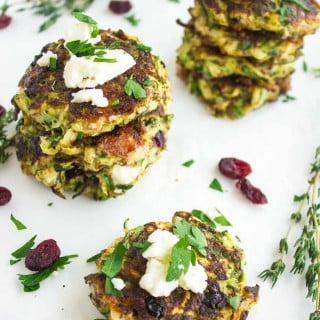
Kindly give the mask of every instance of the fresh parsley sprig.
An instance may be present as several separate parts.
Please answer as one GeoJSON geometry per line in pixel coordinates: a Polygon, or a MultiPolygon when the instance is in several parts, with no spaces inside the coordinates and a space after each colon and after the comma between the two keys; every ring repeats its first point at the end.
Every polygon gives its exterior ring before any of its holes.
{"type": "Polygon", "coordinates": [[[309,320],[320,320],[320,231],[319,227],[320,223],[320,145],[316,150],[315,159],[311,166],[311,176],[307,190],[303,195],[293,197],[295,201],[300,203],[297,211],[291,215],[290,223],[287,231],[284,237],[279,241],[279,257],[271,264],[270,268],[265,270],[258,275],[262,280],[270,280],[273,287],[276,283],[283,272],[285,271],[286,265],[284,261],[285,257],[288,253],[289,247],[288,239],[294,226],[302,221],[303,213],[305,214],[304,223],[300,225],[302,229],[300,236],[294,244],[295,250],[293,258],[294,262],[290,272],[294,274],[303,274],[306,270],[305,278],[307,290],[307,297],[315,302],[315,310],[310,315],[309,320]]]}

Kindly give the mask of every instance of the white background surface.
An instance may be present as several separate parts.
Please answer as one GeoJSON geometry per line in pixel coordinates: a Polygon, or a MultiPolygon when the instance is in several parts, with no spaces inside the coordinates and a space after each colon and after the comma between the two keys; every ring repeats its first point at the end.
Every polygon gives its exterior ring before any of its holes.
{"type": "MultiPolygon", "coordinates": [[[[302,70],[302,60],[306,60],[309,66],[319,67],[320,33],[306,38],[304,53],[305,57],[297,61],[290,94],[297,98],[289,103],[278,102],[270,104],[238,121],[232,121],[213,118],[198,99],[188,93],[184,84],[176,75],[175,50],[180,45],[183,30],[174,22],[178,17],[187,22],[188,17],[187,8],[192,5],[192,0],[183,0],[178,4],[165,0],[135,1],[132,13],[142,20],[138,27],[131,27],[122,16],[116,16],[107,11],[107,1],[97,0],[87,12],[98,21],[101,28],[122,28],[129,33],[137,35],[159,55],[166,64],[170,74],[174,99],[170,109],[175,115],[169,137],[168,150],[139,183],[124,196],[104,202],[96,202],[83,197],[75,199],[62,200],[32,178],[22,174],[15,156],[0,168],[0,184],[12,189],[13,197],[9,204],[0,208],[0,320],[91,320],[100,317],[88,298],[89,291],[83,280],[84,276],[96,270],[94,264],[87,264],[85,260],[111,243],[114,238],[121,235],[123,222],[129,216],[131,227],[154,220],[168,220],[176,210],[201,209],[212,213],[217,206],[233,224],[232,232],[240,237],[247,259],[246,271],[249,285],[259,284],[261,288],[259,304],[251,310],[248,320],[299,320],[306,319],[314,306],[305,299],[306,292],[303,280],[286,273],[275,288],[271,290],[270,285],[259,280],[256,276],[274,260],[279,238],[286,232],[290,215],[295,209],[292,199],[293,195],[305,192],[310,164],[313,158],[315,149],[320,143],[320,80],[302,70]],[[22,245],[36,233],[38,242],[53,237],[59,244],[63,255],[78,253],[79,257],[62,271],[42,283],[40,290],[32,293],[24,293],[17,277],[17,273],[28,273],[22,263],[9,266],[10,253],[22,245]],[[221,176],[217,169],[218,160],[227,156],[234,156],[248,161],[254,170],[249,179],[268,195],[269,205],[256,206],[247,201],[236,189],[233,182],[221,176]],[[222,194],[207,187],[216,176],[227,191],[222,194]],[[27,230],[17,231],[9,218],[12,213],[27,226],[27,230]],[[185,168],[180,164],[192,158],[196,163],[190,168],[185,168]],[[52,207],[48,207],[48,202],[53,202],[52,207]]],[[[33,58],[46,43],[62,37],[64,30],[74,23],[72,16],[65,16],[46,32],[38,34],[36,29],[43,20],[28,13],[15,13],[12,25],[8,29],[0,30],[0,104],[9,107],[11,98],[15,93],[18,81],[33,58]]]]}

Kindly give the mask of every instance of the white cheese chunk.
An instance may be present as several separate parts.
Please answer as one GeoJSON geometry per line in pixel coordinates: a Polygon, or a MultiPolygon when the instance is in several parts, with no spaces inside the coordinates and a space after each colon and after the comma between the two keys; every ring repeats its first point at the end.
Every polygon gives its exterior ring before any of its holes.
{"type": "Polygon", "coordinates": [[[147,259],[152,258],[156,259],[160,261],[167,262],[169,261],[172,249],[172,247],[180,240],[177,236],[170,232],[166,230],[161,230],[159,229],[155,231],[148,237],[148,241],[152,243],[152,244],[148,249],[143,252],[142,256],[147,259]]]}
{"type": "Polygon", "coordinates": [[[51,51],[47,51],[46,53],[43,53],[41,57],[37,60],[37,64],[42,67],[48,67],[50,63],[50,58],[58,59],[57,58],[57,54],[56,54],[51,51]]]}
{"type": "Polygon", "coordinates": [[[100,107],[104,107],[108,106],[108,100],[107,98],[103,96],[103,92],[102,89],[83,89],[75,93],[72,93],[73,99],[70,101],[74,103],[90,102],[95,106],[100,107]]]}
{"type": "Polygon", "coordinates": [[[124,287],[125,289],[125,282],[120,278],[112,278],[111,281],[115,289],[119,290],[120,292],[124,287]]]}
{"type": "Polygon", "coordinates": [[[135,65],[135,61],[133,57],[125,51],[121,49],[117,49],[115,50],[106,50],[106,54],[100,57],[102,58],[111,59],[115,59],[115,62],[94,62],[94,56],[89,59],[72,55],[68,62],[66,63],[63,76],[65,83],[68,88],[93,88],[106,82],[122,74],[135,65]]]}
{"type": "Polygon", "coordinates": [[[203,293],[207,286],[207,281],[208,277],[203,266],[196,262],[195,267],[191,264],[188,269],[187,273],[182,275],[179,280],[179,284],[182,288],[186,290],[190,290],[195,293],[203,293]]]}
{"type": "Polygon", "coordinates": [[[100,35],[99,35],[94,38],[91,37],[91,32],[92,34],[93,28],[89,24],[83,23],[77,23],[71,28],[65,32],[65,36],[64,38],[66,43],[77,40],[84,41],[88,40],[87,41],[92,44],[95,44],[101,41],[101,39],[100,35]]]}
{"type": "Polygon", "coordinates": [[[132,183],[137,177],[142,169],[139,167],[125,166],[115,165],[112,170],[111,174],[113,182],[116,185],[128,185],[132,183]]]}
{"type": "Polygon", "coordinates": [[[172,291],[178,287],[178,281],[174,281],[166,282],[166,276],[168,268],[168,264],[164,264],[159,261],[155,259],[150,259],[147,263],[146,270],[145,274],[141,278],[139,282],[140,287],[149,292],[152,296],[157,297],[164,296],[166,297],[170,295],[172,291]]]}

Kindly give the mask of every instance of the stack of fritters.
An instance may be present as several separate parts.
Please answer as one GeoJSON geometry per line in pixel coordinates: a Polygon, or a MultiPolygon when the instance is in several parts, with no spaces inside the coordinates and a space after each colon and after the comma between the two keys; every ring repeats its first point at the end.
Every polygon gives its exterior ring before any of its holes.
{"type": "Polygon", "coordinates": [[[320,25],[320,5],[314,0],[293,1],[289,0],[265,0],[261,1],[243,0],[195,0],[195,5],[190,9],[191,19],[185,27],[183,42],[178,51],[177,61],[180,66],[180,74],[186,81],[191,92],[200,96],[205,100],[213,115],[234,118],[241,117],[249,111],[260,107],[266,102],[275,100],[290,89],[290,76],[294,71],[294,62],[300,56],[304,36],[315,32],[320,25]]]}
{"type": "Polygon", "coordinates": [[[105,199],[119,195],[133,186],[146,170],[159,156],[165,147],[171,117],[168,113],[168,104],[171,98],[167,72],[161,60],[150,53],[150,48],[144,45],[136,38],[119,31],[109,31],[100,31],[101,41],[97,44],[109,47],[114,45],[130,54],[137,63],[127,71],[97,87],[109,101],[109,105],[105,107],[98,107],[88,102],[74,103],[71,95],[77,91],[66,87],[63,77],[64,68],[70,56],[63,39],[49,44],[42,49],[42,54],[49,51],[57,55],[57,64],[55,70],[39,66],[37,56],[20,81],[18,93],[13,97],[13,104],[22,111],[22,119],[18,128],[16,138],[17,156],[24,173],[31,175],[50,188],[59,195],[63,196],[65,190],[73,191],[75,195],[83,193],[95,199],[105,199]],[[129,95],[124,88],[130,78],[134,85],[145,91],[143,96],[137,97],[133,94],[129,95]]]}

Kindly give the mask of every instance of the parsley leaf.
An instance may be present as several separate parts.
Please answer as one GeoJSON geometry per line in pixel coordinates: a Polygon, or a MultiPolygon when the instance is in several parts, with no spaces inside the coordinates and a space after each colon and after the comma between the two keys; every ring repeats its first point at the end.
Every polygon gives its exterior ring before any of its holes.
{"type": "Polygon", "coordinates": [[[49,69],[52,71],[56,70],[57,66],[57,59],[54,57],[50,57],[49,62],[49,69]]]}
{"type": "Polygon", "coordinates": [[[238,296],[231,296],[233,297],[229,297],[227,300],[228,304],[234,309],[235,309],[235,310],[239,308],[241,300],[242,299],[238,296]]]}
{"type": "Polygon", "coordinates": [[[73,15],[78,21],[88,24],[93,25],[97,25],[97,23],[94,19],[87,15],[82,12],[76,12],[78,11],[74,12],[73,11],[73,15]]]}
{"type": "Polygon", "coordinates": [[[105,292],[108,294],[115,296],[122,297],[123,295],[121,291],[117,290],[114,286],[112,282],[112,278],[111,278],[107,276],[105,282],[105,292]]]}
{"type": "Polygon", "coordinates": [[[21,274],[19,274],[19,279],[24,287],[24,291],[27,292],[31,292],[36,290],[40,288],[40,282],[41,282],[50,276],[53,272],[64,268],[65,265],[70,264],[70,259],[77,257],[79,256],[75,254],[71,255],[60,257],[53,265],[46,269],[41,271],[30,274],[25,275],[21,274]]]}
{"type": "Polygon", "coordinates": [[[14,145],[14,137],[8,137],[6,127],[7,125],[15,120],[14,114],[14,110],[13,108],[0,114],[0,163],[5,163],[5,161],[9,158],[11,154],[7,151],[10,147],[14,145]]]}
{"type": "Polygon", "coordinates": [[[131,14],[133,15],[130,15],[124,18],[133,26],[138,26],[140,22],[140,19],[137,19],[135,15],[136,14],[131,14]]]}
{"type": "Polygon", "coordinates": [[[187,162],[182,163],[182,166],[187,167],[191,167],[194,163],[195,161],[191,159],[192,160],[185,161],[187,162]]]}
{"type": "Polygon", "coordinates": [[[101,251],[100,253],[98,253],[92,256],[86,260],[87,263],[96,262],[94,261],[98,260],[102,255],[101,251]]]}
{"type": "Polygon", "coordinates": [[[140,249],[141,249],[141,251],[142,253],[148,249],[152,244],[153,243],[149,241],[146,241],[142,242],[135,242],[133,243],[133,247],[140,249]]]}
{"type": "Polygon", "coordinates": [[[189,244],[185,239],[181,239],[172,247],[171,257],[168,270],[166,277],[167,282],[179,279],[182,274],[186,274],[188,270],[191,262],[195,266],[196,258],[194,251],[189,249],[189,244]]]}
{"type": "Polygon", "coordinates": [[[200,210],[194,209],[191,213],[193,216],[197,218],[201,221],[209,225],[210,228],[214,230],[215,228],[216,230],[216,225],[213,219],[205,213],[204,212],[200,210]]]}
{"type": "Polygon", "coordinates": [[[139,44],[136,44],[136,48],[142,51],[151,52],[152,50],[153,49],[149,46],[147,46],[141,43],[137,43],[139,44]]]}
{"type": "Polygon", "coordinates": [[[14,223],[18,231],[19,230],[23,230],[28,228],[20,221],[13,216],[13,214],[10,215],[10,220],[14,223]]]}
{"type": "Polygon", "coordinates": [[[33,237],[22,246],[10,254],[17,259],[20,259],[26,257],[26,256],[33,246],[34,246],[35,242],[34,240],[36,239],[37,235],[34,235],[33,237]]]}
{"type": "Polygon", "coordinates": [[[217,178],[214,178],[210,184],[209,187],[214,190],[221,192],[225,192],[224,191],[222,187],[221,184],[217,178]]]}
{"type": "Polygon", "coordinates": [[[296,98],[287,94],[286,94],[283,100],[281,101],[285,103],[286,103],[290,101],[296,100],[296,98]]]}
{"type": "Polygon", "coordinates": [[[146,92],[144,88],[141,85],[131,78],[129,78],[126,82],[124,87],[125,93],[129,96],[133,95],[135,99],[142,99],[146,97],[146,92]]]}

